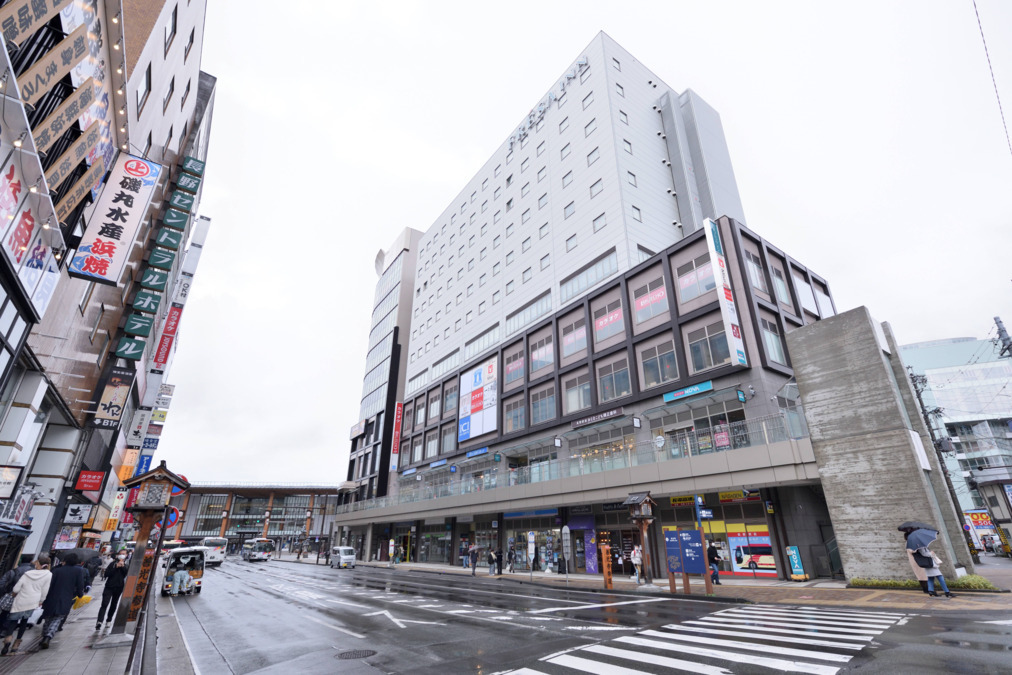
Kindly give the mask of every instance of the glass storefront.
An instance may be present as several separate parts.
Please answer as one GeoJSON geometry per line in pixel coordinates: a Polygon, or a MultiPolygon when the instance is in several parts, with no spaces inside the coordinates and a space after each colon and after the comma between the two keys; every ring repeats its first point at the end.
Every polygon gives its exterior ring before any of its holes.
{"type": "Polygon", "coordinates": [[[452,546],[452,533],[444,524],[424,525],[419,537],[418,554],[418,561],[425,563],[439,563],[446,564],[451,562],[452,546]]]}
{"type": "Polygon", "coordinates": [[[536,556],[537,564],[533,571],[557,571],[561,554],[561,525],[555,524],[555,517],[541,517],[539,518],[517,518],[507,520],[505,533],[507,538],[504,553],[512,546],[516,555],[515,571],[531,571],[534,560],[529,554],[528,533],[533,531],[535,535],[536,556]]]}
{"type": "MultiPolygon", "coordinates": [[[[754,497],[745,497],[740,491],[705,494],[705,508],[713,510],[713,518],[701,520],[705,539],[714,541],[722,559],[720,566],[721,573],[736,576],[778,578],[779,571],[771,540],[763,503],[754,497]]],[[[663,530],[672,529],[696,529],[695,510],[691,506],[662,509],[660,522],[663,530]]]]}

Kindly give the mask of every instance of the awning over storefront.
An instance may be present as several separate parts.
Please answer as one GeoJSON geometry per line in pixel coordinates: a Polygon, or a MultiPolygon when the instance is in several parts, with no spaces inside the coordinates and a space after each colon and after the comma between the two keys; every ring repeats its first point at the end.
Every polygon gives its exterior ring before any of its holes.
{"type": "Polygon", "coordinates": [[[8,536],[27,537],[32,533],[31,529],[12,523],[0,523],[0,536],[8,536]]]}
{"type": "Polygon", "coordinates": [[[702,409],[709,405],[729,401],[737,401],[740,384],[677,401],[644,411],[641,415],[648,419],[653,419],[690,410],[702,409]]]}
{"type": "Polygon", "coordinates": [[[633,424],[632,420],[630,415],[623,415],[602,422],[590,425],[564,433],[562,437],[568,440],[581,438],[602,432],[620,428],[633,424]]]}
{"type": "Polygon", "coordinates": [[[535,450],[547,447],[554,447],[554,436],[546,436],[503,449],[500,452],[507,457],[522,457],[527,455],[531,450],[535,450]]]}

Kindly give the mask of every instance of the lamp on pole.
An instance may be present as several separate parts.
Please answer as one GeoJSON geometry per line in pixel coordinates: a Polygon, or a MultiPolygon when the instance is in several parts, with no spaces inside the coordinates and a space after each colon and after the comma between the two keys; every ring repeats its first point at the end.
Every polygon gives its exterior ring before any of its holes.
{"type": "Polygon", "coordinates": [[[645,492],[631,493],[623,504],[629,507],[630,517],[638,526],[641,534],[642,560],[644,581],[648,584],[652,584],[650,551],[648,535],[648,527],[654,520],[652,509],[656,504],[650,497],[650,491],[645,492]]]}

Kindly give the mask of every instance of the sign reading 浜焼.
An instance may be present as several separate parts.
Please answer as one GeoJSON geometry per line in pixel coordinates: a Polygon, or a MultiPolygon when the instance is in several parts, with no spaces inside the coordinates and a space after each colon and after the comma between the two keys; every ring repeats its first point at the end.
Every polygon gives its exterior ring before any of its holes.
{"type": "Polygon", "coordinates": [[[718,277],[721,285],[718,291],[720,308],[727,342],[734,365],[748,366],[739,318],[731,285],[730,276],[720,236],[718,224],[711,219],[704,219],[704,228],[707,245],[715,277],[718,277]]]}
{"type": "MultiPolygon", "coordinates": [[[[119,156],[92,214],[90,223],[76,253],[68,266],[68,275],[75,277],[115,286],[122,276],[122,271],[138,228],[146,215],[151,197],[163,169],[161,165],[124,153],[119,156]]],[[[164,291],[164,279],[160,288],[150,280],[142,280],[142,286],[164,291]]]]}

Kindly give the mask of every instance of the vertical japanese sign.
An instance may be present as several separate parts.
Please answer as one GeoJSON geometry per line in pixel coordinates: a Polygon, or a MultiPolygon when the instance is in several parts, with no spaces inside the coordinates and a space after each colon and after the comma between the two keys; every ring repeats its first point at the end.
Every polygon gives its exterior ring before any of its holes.
{"type": "Polygon", "coordinates": [[[157,182],[164,168],[158,164],[123,153],[119,156],[92,214],[91,221],[78,249],[68,267],[68,275],[113,286],[118,283],[138,229],[145,215],[157,182]]]}
{"type": "Polygon", "coordinates": [[[719,293],[720,308],[724,326],[727,343],[734,363],[744,366],[748,366],[740,323],[731,286],[730,277],[717,223],[710,219],[705,219],[704,227],[709,254],[714,269],[715,275],[719,275],[721,286],[719,293]]]}
{"type": "Polygon", "coordinates": [[[390,471],[396,473],[399,462],[399,448],[401,437],[403,410],[403,403],[398,402],[395,407],[395,412],[392,437],[390,471]]]}
{"type": "Polygon", "coordinates": [[[101,396],[97,403],[97,410],[91,422],[91,426],[109,429],[118,429],[123,412],[129,397],[129,393],[133,383],[135,372],[131,369],[111,366],[106,369],[108,370],[104,386],[101,390],[101,396]]]}

